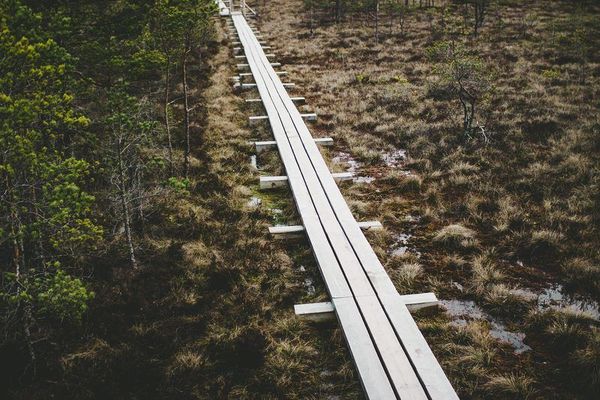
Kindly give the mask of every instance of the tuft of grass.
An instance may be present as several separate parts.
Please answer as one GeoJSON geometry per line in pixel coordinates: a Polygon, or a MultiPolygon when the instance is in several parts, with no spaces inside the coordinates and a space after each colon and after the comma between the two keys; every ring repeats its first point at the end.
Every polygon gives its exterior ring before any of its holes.
{"type": "Polygon", "coordinates": [[[528,219],[525,214],[511,196],[504,196],[498,200],[498,205],[497,203],[498,210],[494,217],[494,228],[501,233],[511,230],[517,230],[523,228],[526,224],[528,219]]]}
{"type": "Polygon", "coordinates": [[[531,235],[529,242],[526,246],[526,254],[533,260],[544,262],[554,262],[562,250],[562,243],[564,239],[564,235],[556,231],[543,229],[543,230],[534,231],[531,235]]]}
{"type": "Polygon", "coordinates": [[[478,242],[475,236],[475,231],[474,231],[459,224],[451,224],[439,230],[436,234],[433,239],[436,242],[453,248],[470,249],[477,246],[478,242]]]}
{"type": "Polygon", "coordinates": [[[494,261],[493,251],[488,251],[483,254],[474,257],[472,261],[472,280],[471,282],[476,292],[482,293],[489,284],[497,283],[504,279],[504,275],[498,268],[494,261]]]}
{"type": "Polygon", "coordinates": [[[484,297],[484,306],[496,315],[509,316],[521,315],[525,313],[529,306],[529,301],[526,299],[513,293],[513,291],[506,284],[494,284],[486,290],[484,297]]]}
{"type": "Polygon", "coordinates": [[[181,373],[191,371],[189,372],[193,372],[201,370],[204,365],[206,361],[205,356],[194,350],[190,349],[183,349],[176,354],[170,364],[167,368],[167,375],[172,377],[181,373]]]}
{"type": "Polygon", "coordinates": [[[453,254],[448,256],[446,256],[444,261],[446,265],[446,267],[452,270],[457,271],[464,271],[465,268],[468,264],[467,260],[466,260],[459,255],[453,254]]]}
{"type": "Polygon", "coordinates": [[[489,396],[494,398],[527,400],[533,397],[536,392],[534,388],[535,381],[530,377],[523,374],[513,373],[506,374],[493,376],[485,385],[485,388],[489,396]]]}
{"type": "Polygon", "coordinates": [[[459,333],[463,336],[466,348],[464,353],[460,358],[460,362],[466,363],[470,367],[485,368],[493,366],[497,352],[497,342],[490,334],[488,325],[484,322],[474,321],[459,329],[459,333]]]}
{"type": "Polygon", "coordinates": [[[584,288],[596,295],[600,295],[600,267],[593,264],[589,259],[578,257],[568,261],[562,265],[562,270],[572,285],[584,288]]]}
{"type": "Polygon", "coordinates": [[[600,329],[594,327],[589,334],[587,344],[582,348],[574,352],[570,359],[573,364],[580,372],[579,376],[584,377],[584,383],[587,390],[591,393],[600,393],[600,329]]]}
{"type": "Polygon", "coordinates": [[[527,321],[530,329],[540,332],[553,344],[555,349],[560,352],[569,352],[579,347],[585,342],[586,334],[589,330],[589,326],[595,321],[586,314],[579,312],[574,312],[568,309],[561,309],[557,310],[551,309],[543,311],[531,311],[527,317],[527,321]]]}
{"type": "Polygon", "coordinates": [[[421,189],[423,182],[421,178],[417,175],[412,174],[406,176],[398,181],[397,185],[399,190],[403,192],[414,193],[419,193],[421,189]]]}
{"type": "Polygon", "coordinates": [[[421,265],[415,262],[409,263],[404,263],[397,269],[392,272],[392,278],[401,292],[407,292],[414,287],[416,282],[421,276],[423,272],[423,269],[421,265]]]}

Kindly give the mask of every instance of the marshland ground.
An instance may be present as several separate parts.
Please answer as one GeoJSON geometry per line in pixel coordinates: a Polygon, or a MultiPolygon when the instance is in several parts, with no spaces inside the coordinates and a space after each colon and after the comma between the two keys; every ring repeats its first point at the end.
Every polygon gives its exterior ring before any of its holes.
{"type": "MultiPolygon", "coordinates": [[[[307,98],[303,109],[319,114],[310,127],[314,137],[334,137],[334,147],[322,149],[333,171],[353,170],[358,177],[341,188],[358,220],[380,220],[386,229],[367,235],[401,294],[434,291],[443,306],[414,316],[462,399],[594,399],[600,390],[600,253],[600,124],[598,111],[600,6],[596,2],[544,1],[492,1],[477,36],[473,34],[472,8],[454,2],[396,10],[393,19],[382,10],[376,39],[373,12],[348,8],[336,24],[332,8],[295,0],[249,1],[261,14],[256,23],[296,87],[293,93],[307,98]],[[450,42],[476,67],[480,96],[471,130],[464,130],[462,106],[445,74],[450,61],[436,57],[436,51],[450,42]]],[[[189,179],[181,189],[168,191],[148,206],[144,230],[135,231],[140,269],[130,271],[122,232],[108,238],[85,271],[95,295],[82,321],[61,325],[50,319],[40,320],[34,332],[37,374],[30,374],[26,348],[16,339],[1,342],[2,389],[8,398],[23,399],[174,399],[281,399],[361,399],[363,394],[341,332],[335,323],[315,325],[300,321],[293,315],[293,304],[328,299],[307,241],[274,241],[267,233],[268,225],[299,223],[289,191],[259,192],[258,176],[284,173],[276,152],[264,152],[254,159],[253,139],[271,139],[268,126],[248,126],[247,116],[261,114],[260,106],[243,102],[257,93],[234,93],[231,80],[236,64],[223,20],[214,18],[214,30],[202,54],[191,61],[192,133],[203,139],[194,142],[189,179]]],[[[173,108],[174,120],[181,121],[181,108],[173,108]]],[[[181,95],[181,87],[173,83],[173,98],[181,95]]],[[[183,158],[181,149],[175,149],[175,160],[183,158]]]]}
{"type": "MultiPolygon", "coordinates": [[[[307,102],[306,110],[317,112],[319,119],[311,128],[314,136],[333,136],[336,145],[327,151],[333,169],[356,171],[360,177],[343,191],[358,219],[382,221],[386,231],[368,236],[401,293],[433,291],[442,299],[442,312],[417,317],[420,325],[462,398],[594,398],[600,389],[598,302],[600,298],[599,236],[600,130],[598,108],[599,80],[598,28],[600,20],[598,3],[493,1],[478,35],[473,34],[472,9],[459,2],[390,12],[382,6],[377,27],[374,10],[350,9],[337,24],[331,7],[301,6],[299,1],[275,0],[263,7],[257,24],[307,102]],[[434,51],[449,42],[481,64],[487,86],[481,96],[473,129],[465,135],[461,103],[450,87],[434,51]]],[[[280,172],[276,158],[258,158],[264,172],[280,172]]]]}

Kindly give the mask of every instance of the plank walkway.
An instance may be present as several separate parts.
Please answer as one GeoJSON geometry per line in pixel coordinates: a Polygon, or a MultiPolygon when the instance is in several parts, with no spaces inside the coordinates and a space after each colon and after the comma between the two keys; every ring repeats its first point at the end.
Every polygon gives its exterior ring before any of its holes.
{"type": "Polygon", "coordinates": [[[459,399],[413,319],[402,297],[398,293],[353,216],[304,121],[250,26],[241,12],[227,11],[244,53],[247,62],[238,66],[250,70],[266,112],[274,137],[302,223],[328,291],[335,314],[341,327],[358,372],[366,396],[370,399],[459,399]]]}

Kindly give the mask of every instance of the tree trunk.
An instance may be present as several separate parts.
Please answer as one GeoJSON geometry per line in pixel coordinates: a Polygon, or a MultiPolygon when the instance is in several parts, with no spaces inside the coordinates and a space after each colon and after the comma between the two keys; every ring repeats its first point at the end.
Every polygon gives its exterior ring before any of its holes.
{"type": "Polygon", "coordinates": [[[167,60],[165,78],[164,108],[163,113],[164,111],[165,126],[168,143],[168,152],[169,170],[171,175],[174,175],[173,154],[172,139],[171,134],[169,112],[170,85],[170,71],[171,63],[170,56],[167,56],[167,60]]]}
{"type": "Polygon", "coordinates": [[[339,23],[341,21],[342,5],[342,1],[340,0],[336,0],[336,6],[335,17],[336,23],[339,23]]]}
{"type": "Polygon", "coordinates": [[[309,25],[310,29],[310,34],[312,38],[314,34],[313,24],[314,18],[314,7],[311,3],[310,10],[310,21],[309,25]]]}
{"type": "Polygon", "coordinates": [[[129,258],[131,269],[137,269],[137,263],[135,255],[134,246],[131,228],[131,217],[127,200],[126,185],[126,179],[122,156],[121,142],[119,141],[118,151],[117,155],[118,159],[119,187],[119,195],[121,204],[123,221],[129,253],[129,258]]]}
{"type": "Polygon", "coordinates": [[[31,327],[33,323],[33,319],[31,307],[30,303],[26,302],[23,306],[23,332],[27,346],[28,351],[32,368],[32,374],[34,378],[37,373],[37,366],[36,364],[37,360],[36,355],[31,336],[31,327]]]}
{"type": "Polygon", "coordinates": [[[376,1],[375,8],[375,40],[377,44],[379,41],[379,1],[376,1]]]}
{"type": "Polygon", "coordinates": [[[182,72],[184,107],[184,125],[186,145],[185,149],[184,160],[184,175],[187,179],[189,176],[189,169],[191,149],[190,136],[190,113],[188,101],[187,72],[187,59],[189,52],[190,40],[188,35],[186,35],[185,42],[185,47],[182,58],[182,72]]]}

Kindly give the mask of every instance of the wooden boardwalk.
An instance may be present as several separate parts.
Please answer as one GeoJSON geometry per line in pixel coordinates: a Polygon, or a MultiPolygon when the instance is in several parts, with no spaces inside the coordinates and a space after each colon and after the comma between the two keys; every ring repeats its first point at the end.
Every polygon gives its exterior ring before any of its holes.
{"type": "Polygon", "coordinates": [[[366,395],[370,399],[458,399],[456,394],[409,312],[407,304],[420,302],[412,296],[400,296],[352,214],[322,156],[301,115],[262,47],[261,43],[241,13],[233,11],[225,14],[231,17],[231,31],[237,36],[246,60],[237,67],[249,70],[265,110],[287,177],[286,181],[293,194],[304,228],[293,228],[304,233],[309,241],[331,300],[325,307],[314,305],[321,313],[333,310],[342,329],[366,395]]]}

